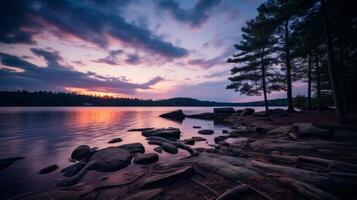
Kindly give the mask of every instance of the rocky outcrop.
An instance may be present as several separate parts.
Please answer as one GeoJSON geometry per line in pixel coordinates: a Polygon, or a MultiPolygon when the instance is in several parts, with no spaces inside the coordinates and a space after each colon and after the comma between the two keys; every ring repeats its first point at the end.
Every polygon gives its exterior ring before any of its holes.
{"type": "Polygon", "coordinates": [[[147,137],[151,137],[156,136],[154,137],[170,138],[174,138],[179,139],[180,137],[181,132],[180,129],[176,128],[175,128],[169,127],[171,128],[163,128],[150,130],[144,131],[142,133],[143,136],[147,137]]]}
{"type": "Polygon", "coordinates": [[[185,117],[185,115],[182,110],[177,110],[163,114],[160,115],[160,117],[174,120],[183,120],[185,117]]]}
{"type": "Polygon", "coordinates": [[[77,160],[81,160],[85,158],[90,154],[91,150],[89,146],[87,145],[82,145],[78,147],[72,152],[71,157],[72,159],[77,160]]]}

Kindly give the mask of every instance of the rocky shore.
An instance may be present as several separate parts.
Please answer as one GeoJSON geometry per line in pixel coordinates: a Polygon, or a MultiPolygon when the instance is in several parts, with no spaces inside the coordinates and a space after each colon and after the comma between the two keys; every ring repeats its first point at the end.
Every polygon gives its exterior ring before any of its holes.
{"type": "MultiPolygon", "coordinates": [[[[138,128],[129,131],[139,131],[147,140],[149,144],[157,146],[154,153],[146,153],[144,146],[139,143],[135,143],[120,145],[121,139],[115,138],[108,142],[114,146],[102,149],[92,148],[88,145],[82,145],[75,149],[70,156],[74,164],[60,170],[64,178],[55,182],[56,188],[50,191],[30,193],[19,196],[13,199],[125,199],[129,200],[178,199],[217,199],[221,200],[238,199],[355,199],[357,184],[357,131],[352,127],[346,127],[338,126],[323,118],[317,123],[312,123],[305,121],[303,112],[290,114],[280,109],[273,110],[268,113],[262,112],[255,113],[253,109],[238,110],[223,108],[225,109],[215,109],[213,113],[207,113],[195,115],[186,115],[181,111],[175,111],[162,116],[179,120],[190,117],[214,120],[224,120],[230,127],[219,133],[196,126],[197,135],[189,139],[181,139],[182,134],[180,129],[171,127],[165,128],[138,128]],[[175,154],[179,151],[186,151],[188,156],[170,162],[160,161],[160,153],[164,151],[170,154],[175,154]],[[204,142],[206,134],[215,134],[215,144],[211,144],[209,148],[195,148],[194,144],[198,142],[204,142]],[[85,179],[89,172],[109,173],[95,180],[85,179]]],[[[57,169],[57,165],[52,165],[41,171],[47,173],[57,169]]],[[[16,159],[10,159],[3,163],[15,162],[16,159]]]]}

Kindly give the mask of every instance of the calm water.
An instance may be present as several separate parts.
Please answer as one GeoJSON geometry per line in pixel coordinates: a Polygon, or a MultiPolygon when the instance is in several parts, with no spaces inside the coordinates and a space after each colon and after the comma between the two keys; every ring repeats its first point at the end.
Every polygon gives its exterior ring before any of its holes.
{"type": "MultiPolygon", "coordinates": [[[[186,107],[180,108],[176,107],[25,107],[17,107],[15,108],[0,108],[0,159],[9,157],[20,156],[24,156],[27,158],[17,162],[13,165],[4,170],[0,171],[0,197],[7,197],[16,195],[31,191],[41,191],[53,187],[54,179],[61,178],[59,170],[46,175],[38,175],[37,172],[44,167],[53,164],[58,164],[60,169],[71,164],[68,160],[72,151],[79,145],[86,144],[92,147],[104,148],[110,146],[116,146],[120,144],[139,142],[145,146],[146,152],[152,152],[155,145],[148,145],[144,137],[142,137],[140,132],[127,132],[127,130],[132,128],[153,127],[159,128],[164,127],[175,127],[180,128],[183,133],[182,139],[198,136],[197,129],[192,128],[194,125],[209,129],[215,130],[215,134],[211,136],[203,136],[208,139],[208,143],[204,142],[197,142],[194,147],[205,147],[209,144],[213,144],[213,138],[221,133],[225,126],[215,124],[211,121],[192,119],[186,119],[181,123],[172,121],[158,117],[160,114],[181,108],[186,114],[191,114],[212,111],[211,107],[186,107]],[[121,137],[124,142],[113,144],[106,143],[114,137],[121,137]]],[[[173,155],[164,153],[160,154],[160,161],[163,161],[188,155],[187,152],[180,150],[179,154],[173,155]]],[[[263,110],[259,106],[256,110],[263,110]]]]}

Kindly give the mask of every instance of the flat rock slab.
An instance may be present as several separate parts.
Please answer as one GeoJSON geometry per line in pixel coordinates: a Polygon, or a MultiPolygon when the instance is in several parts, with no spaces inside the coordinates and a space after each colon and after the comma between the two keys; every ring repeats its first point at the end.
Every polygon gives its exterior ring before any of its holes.
{"type": "Polygon", "coordinates": [[[127,166],[130,164],[132,158],[130,152],[122,148],[112,147],[107,147],[109,148],[102,149],[95,153],[91,158],[89,165],[91,170],[104,171],[102,172],[114,171],[118,170],[127,166]]]}
{"type": "Polygon", "coordinates": [[[153,136],[165,138],[172,138],[179,139],[180,137],[181,132],[180,129],[176,128],[159,128],[161,129],[156,129],[144,131],[142,133],[143,136],[148,137],[153,137],[153,136]]]}
{"type": "Polygon", "coordinates": [[[209,135],[214,134],[214,131],[213,130],[205,129],[201,129],[203,130],[199,130],[198,133],[204,135],[209,135]]]}
{"type": "Polygon", "coordinates": [[[145,154],[137,154],[134,160],[134,163],[141,164],[151,164],[149,163],[157,162],[159,159],[159,157],[157,153],[147,153],[145,154]]]}
{"type": "Polygon", "coordinates": [[[111,140],[107,142],[110,143],[115,143],[122,142],[122,139],[120,138],[114,138],[111,140]]]}
{"type": "Polygon", "coordinates": [[[140,143],[129,143],[131,144],[126,144],[118,146],[118,148],[121,148],[126,150],[130,152],[131,153],[144,153],[145,151],[145,150],[144,146],[140,143]]]}
{"type": "Polygon", "coordinates": [[[141,187],[149,187],[154,186],[158,184],[169,182],[183,177],[189,175],[193,173],[194,171],[192,166],[188,166],[177,170],[176,171],[163,174],[156,175],[148,178],[143,181],[143,186],[141,187]]]}
{"type": "Polygon", "coordinates": [[[294,126],[297,130],[296,131],[296,135],[300,137],[311,136],[320,137],[324,137],[329,135],[330,133],[328,130],[322,129],[315,126],[311,123],[295,123],[294,126]]]}
{"type": "Polygon", "coordinates": [[[289,125],[284,125],[286,126],[280,126],[269,131],[268,134],[287,134],[291,131],[293,127],[289,125]]]}
{"type": "Polygon", "coordinates": [[[37,173],[41,174],[47,174],[52,172],[58,169],[59,168],[57,164],[52,164],[54,165],[49,165],[49,166],[42,169],[37,173]]]}
{"type": "Polygon", "coordinates": [[[90,154],[91,150],[89,146],[87,145],[82,145],[78,147],[72,152],[71,157],[71,158],[75,160],[79,160],[83,159],[90,154]]]}
{"type": "Polygon", "coordinates": [[[144,190],[139,192],[124,199],[127,200],[159,200],[161,195],[163,194],[164,190],[159,188],[160,189],[156,189],[144,190]]]}

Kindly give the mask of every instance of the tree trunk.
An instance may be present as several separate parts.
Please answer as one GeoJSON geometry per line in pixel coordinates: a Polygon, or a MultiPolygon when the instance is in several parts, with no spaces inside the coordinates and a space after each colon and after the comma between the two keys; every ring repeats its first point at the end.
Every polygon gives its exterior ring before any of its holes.
{"type": "Polygon", "coordinates": [[[339,91],[338,88],[337,74],[335,73],[337,72],[334,60],[333,52],[332,37],[331,39],[330,27],[327,10],[326,4],[325,0],[320,0],[321,4],[321,9],[325,36],[325,40],[327,48],[327,62],[330,80],[330,83],[332,91],[333,98],[336,109],[336,113],[338,122],[340,123],[344,123],[346,122],[346,118],[343,107],[342,106],[341,96],[339,91]]]}
{"type": "Polygon", "coordinates": [[[308,57],[308,109],[310,110],[312,109],[311,98],[311,75],[312,61],[312,57],[311,59],[312,55],[310,50],[308,57]]]}
{"type": "Polygon", "coordinates": [[[318,111],[321,115],[321,88],[320,77],[319,60],[318,54],[316,51],[316,61],[315,59],[316,65],[316,78],[317,84],[316,82],[317,92],[317,105],[318,111]]]}
{"type": "Polygon", "coordinates": [[[262,74],[263,90],[264,99],[265,105],[265,110],[267,114],[269,110],[268,105],[267,95],[266,86],[266,76],[265,72],[264,57],[264,48],[263,50],[261,60],[261,66],[262,74]]]}
{"type": "Polygon", "coordinates": [[[289,112],[293,112],[294,110],[293,105],[292,92],[291,73],[291,69],[290,54],[289,29],[289,21],[288,19],[285,23],[285,47],[286,65],[287,91],[288,109],[289,112]]]}

